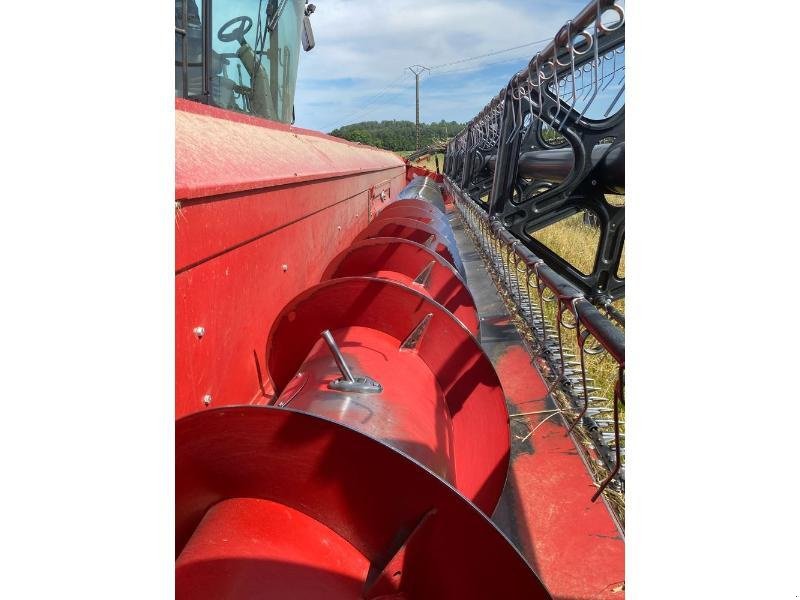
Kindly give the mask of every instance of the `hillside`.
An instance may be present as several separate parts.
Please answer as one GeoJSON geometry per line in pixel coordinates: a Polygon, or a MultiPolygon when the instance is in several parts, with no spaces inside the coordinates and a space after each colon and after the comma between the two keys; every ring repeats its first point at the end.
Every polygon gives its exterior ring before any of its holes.
{"type": "MultiPolygon", "coordinates": [[[[411,151],[415,149],[415,125],[413,121],[371,121],[352,124],[335,129],[329,134],[337,137],[394,151],[411,151]]],[[[465,125],[454,121],[447,122],[443,120],[436,123],[420,123],[420,147],[424,147],[432,143],[436,139],[446,139],[461,131],[465,125]]]]}

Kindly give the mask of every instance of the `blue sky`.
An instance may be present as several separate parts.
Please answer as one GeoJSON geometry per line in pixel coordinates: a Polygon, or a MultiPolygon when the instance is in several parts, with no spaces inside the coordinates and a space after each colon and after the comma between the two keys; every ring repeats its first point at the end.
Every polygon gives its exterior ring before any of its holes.
{"type": "MultiPolygon", "coordinates": [[[[552,37],[565,21],[575,16],[587,0],[439,0],[316,0],[317,11],[311,16],[317,48],[301,55],[296,96],[296,125],[328,132],[339,125],[366,120],[403,119],[414,121],[414,76],[404,68],[412,64],[438,65],[552,37]]],[[[421,120],[427,122],[443,119],[465,121],[473,117],[507,82],[513,74],[525,65],[541,44],[478,60],[439,69],[421,77],[421,120]]]]}

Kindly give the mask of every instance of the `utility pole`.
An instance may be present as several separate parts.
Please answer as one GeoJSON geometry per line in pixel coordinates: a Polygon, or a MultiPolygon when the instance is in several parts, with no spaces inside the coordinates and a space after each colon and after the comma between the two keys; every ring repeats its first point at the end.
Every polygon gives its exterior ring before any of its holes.
{"type": "Polygon", "coordinates": [[[419,101],[419,77],[422,72],[431,70],[429,68],[421,65],[414,65],[407,68],[415,75],[416,83],[416,150],[420,150],[420,132],[419,128],[420,124],[419,101]]]}

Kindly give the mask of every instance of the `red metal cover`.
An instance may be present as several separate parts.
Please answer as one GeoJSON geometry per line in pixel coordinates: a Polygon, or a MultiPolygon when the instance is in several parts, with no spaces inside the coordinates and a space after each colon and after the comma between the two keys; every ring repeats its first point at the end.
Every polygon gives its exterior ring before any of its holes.
{"type": "Polygon", "coordinates": [[[267,334],[275,316],[288,300],[320,279],[324,267],[368,225],[371,196],[378,189],[389,203],[405,185],[405,163],[396,155],[313,132],[176,98],[176,198],[175,221],[176,243],[176,417],[213,406],[266,402],[273,392],[262,360],[267,334]]]}
{"type": "Polygon", "coordinates": [[[178,98],[176,104],[176,199],[181,200],[316,180],[334,174],[341,176],[404,167],[404,161],[395,153],[353,143],[317,132],[245,115],[178,98]]]}

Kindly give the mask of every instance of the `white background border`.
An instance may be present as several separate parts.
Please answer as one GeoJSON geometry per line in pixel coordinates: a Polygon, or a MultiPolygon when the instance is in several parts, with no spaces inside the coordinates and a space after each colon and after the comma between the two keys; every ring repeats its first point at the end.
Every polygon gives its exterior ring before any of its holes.
{"type": "MultiPolygon", "coordinates": [[[[172,10],[167,3],[52,2],[45,5],[4,4],[1,43],[7,59],[2,96],[2,173],[0,333],[1,430],[0,597],[162,598],[172,596],[173,536],[174,251],[172,10]]],[[[797,287],[793,279],[800,241],[796,94],[782,85],[795,79],[797,7],[788,3],[639,2],[627,2],[627,194],[628,198],[627,253],[627,598],[799,598],[798,461],[797,457],[798,347],[797,287]]]]}

